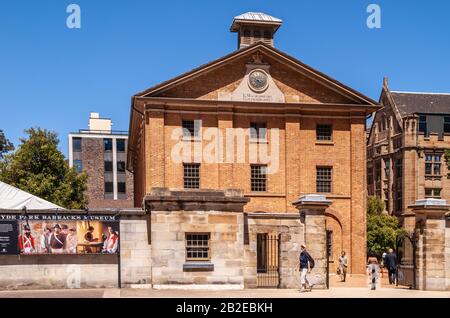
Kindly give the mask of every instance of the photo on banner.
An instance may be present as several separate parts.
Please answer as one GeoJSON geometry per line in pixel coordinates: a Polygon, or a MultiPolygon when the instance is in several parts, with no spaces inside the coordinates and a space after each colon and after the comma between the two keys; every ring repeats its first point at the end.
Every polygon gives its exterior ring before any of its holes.
{"type": "Polygon", "coordinates": [[[119,251],[119,223],[113,216],[107,217],[102,216],[98,218],[95,216],[64,216],[62,217],[34,215],[27,219],[19,219],[17,222],[18,231],[11,231],[18,233],[17,240],[11,240],[12,242],[16,241],[19,253],[24,255],[41,254],[117,254],[119,251]]]}

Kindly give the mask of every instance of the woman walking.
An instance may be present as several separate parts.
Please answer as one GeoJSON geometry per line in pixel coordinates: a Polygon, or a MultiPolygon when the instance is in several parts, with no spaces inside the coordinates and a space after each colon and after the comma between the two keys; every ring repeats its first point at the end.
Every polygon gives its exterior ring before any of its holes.
{"type": "Polygon", "coordinates": [[[367,269],[369,280],[369,285],[371,289],[371,290],[375,290],[379,279],[379,266],[377,258],[372,254],[370,254],[367,262],[368,264],[367,269]]]}

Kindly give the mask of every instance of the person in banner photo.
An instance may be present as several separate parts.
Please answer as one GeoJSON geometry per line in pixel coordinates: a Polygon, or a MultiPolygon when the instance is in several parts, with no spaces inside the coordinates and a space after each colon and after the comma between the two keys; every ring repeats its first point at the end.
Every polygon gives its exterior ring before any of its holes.
{"type": "Polygon", "coordinates": [[[76,254],[77,252],[78,239],[76,231],[74,228],[71,228],[68,233],[66,239],[66,253],[71,254],[76,254]]]}
{"type": "Polygon", "coordinates": [[[118,234],[112,227],[113,226],[108,226],[108,234],[103,246],[102,253],[106,253],[113,254],[117,252],[119,239],[118,234]]]}
{"type": "Polygon", "coordinates": [[[46,226],[43,233],[40,237],[39,248],[39,253],[44,254],[51,253],[50,242],[50,237],[52,232],[51,229],[46,226]]]}
{"type": "Polygon", "coordinates": [[[66,235],[63,233],[61,228],[59,224],[55,224],[54,226],[54,230],[50,237],[50,245],[52,254],[60,254],[64,253],[64,248],[66,241],[66,235]]]}
{"type": "Polygon", "coordinates": [[[24,223],[23,228],[23,232],[19,237],[19,248],[21,253],[24,254],[31,254],[35,252],[35,242],[33,237],[31,234],[31,229],[29,225],[24,223]]]}

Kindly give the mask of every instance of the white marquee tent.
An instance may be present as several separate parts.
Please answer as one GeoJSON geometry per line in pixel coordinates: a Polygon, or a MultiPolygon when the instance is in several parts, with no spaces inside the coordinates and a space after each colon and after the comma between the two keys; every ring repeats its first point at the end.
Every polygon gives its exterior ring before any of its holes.
{"type": "Polygon", "coordinates": [[[65,209],[61,207],[52,203],[7,184],[0,181],[0,209],[19,210],[23,209],[25,207],[30,210],[38,210],[61,209],[65,209]]]}

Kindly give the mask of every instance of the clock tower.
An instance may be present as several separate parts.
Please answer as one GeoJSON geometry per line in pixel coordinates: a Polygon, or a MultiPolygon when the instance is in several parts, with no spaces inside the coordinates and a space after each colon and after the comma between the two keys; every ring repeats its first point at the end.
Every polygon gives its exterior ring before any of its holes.
{"type": "Polygon", "coordinates": [[[238,49],[241,49],[260,41],[274,47],[274,35],[282,24],[282,20],[260,12],[248,12],[235,17],[229,31],[238,33],[238,49]]]}

